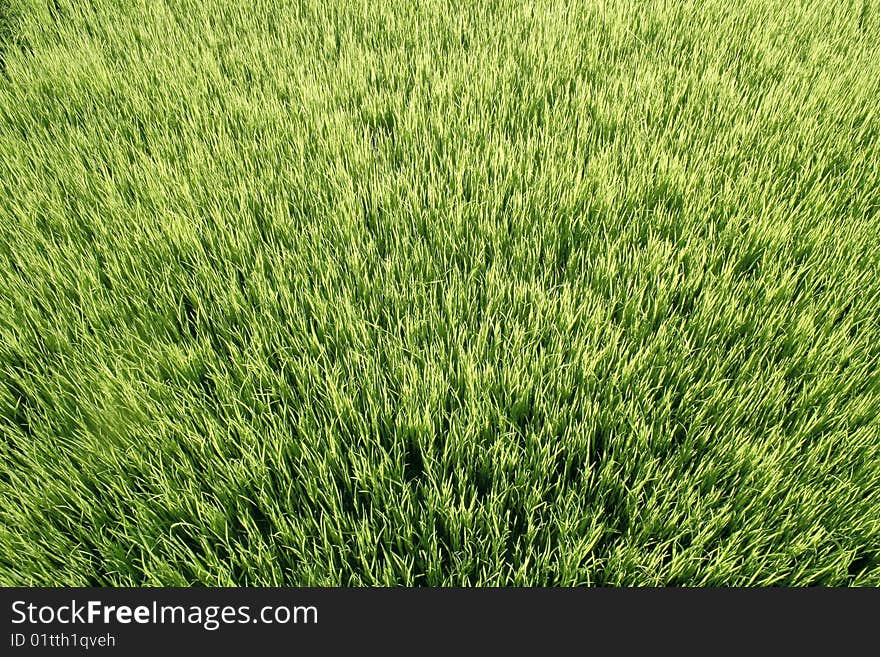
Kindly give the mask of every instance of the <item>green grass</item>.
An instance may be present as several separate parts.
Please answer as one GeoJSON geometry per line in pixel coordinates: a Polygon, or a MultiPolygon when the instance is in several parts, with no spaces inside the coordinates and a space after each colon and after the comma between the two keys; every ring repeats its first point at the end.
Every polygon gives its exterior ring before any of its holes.
{"type": "Polygon", "coordinates": [[[877,0],[604,1],[420,0],[0,0],[0,584],[85,585],[509,585],[879,585],[880,575],[880,6],[877,0]]]}

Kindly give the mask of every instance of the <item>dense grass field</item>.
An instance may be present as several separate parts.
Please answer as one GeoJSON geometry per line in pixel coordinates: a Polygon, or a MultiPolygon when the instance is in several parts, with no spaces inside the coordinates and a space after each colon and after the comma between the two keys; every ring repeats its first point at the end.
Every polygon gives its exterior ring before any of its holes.
{"type": "Polygon", "coordinates": [[[0,0],[0,584],[81,585],[879,585],[880,567],[880,5],[877,0],[617,1],[613,0],[0,0]]]}

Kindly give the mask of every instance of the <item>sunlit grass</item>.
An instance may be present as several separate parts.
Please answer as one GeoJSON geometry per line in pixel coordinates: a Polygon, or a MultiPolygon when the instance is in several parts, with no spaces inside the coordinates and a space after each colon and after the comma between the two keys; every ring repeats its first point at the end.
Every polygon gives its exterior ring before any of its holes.
{"type": "Polygon", "coordinates": [[[187,585],[542,584],[880,584],[880,6],[875,0],[659,2],[364,0],[0,0],[0,583],[11,584],[187,585]]]}

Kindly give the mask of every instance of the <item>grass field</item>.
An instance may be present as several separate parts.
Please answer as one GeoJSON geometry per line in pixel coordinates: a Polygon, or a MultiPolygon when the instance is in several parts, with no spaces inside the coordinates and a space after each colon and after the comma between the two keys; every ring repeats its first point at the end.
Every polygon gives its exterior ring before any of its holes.
{"type": "Polygon", "coordinates": [[[879,585],[880,563],[880,5],[877,0],[603,1],[561,0],[0,0],[0,584],[83,585],[879,585]]]}

